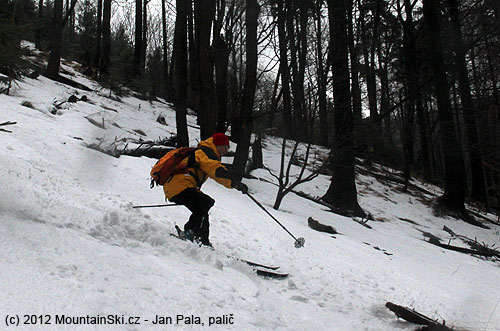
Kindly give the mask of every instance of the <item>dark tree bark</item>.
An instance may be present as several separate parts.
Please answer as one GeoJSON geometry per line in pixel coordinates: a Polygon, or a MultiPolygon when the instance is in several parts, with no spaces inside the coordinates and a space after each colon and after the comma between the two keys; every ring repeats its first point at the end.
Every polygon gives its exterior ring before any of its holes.
{"type": "Polygon", "coordinates": [[[38,26],[35,31],[35,47],[40,50],[41,50],[41,43],[42,31],[43,13],[43,0],[39,0],[38,3],[38,26]]]}
{"type": "Polygon", "coordinates": [[[274,122],[275,116],[277,112],[278,104],[281,98],[282,92],[281,90],[279,94],[278,93],[279,83],[280,81],[281,73],[278,69],[278,72],[276,76],[273,88],[271,103],[270,108],[270,113],[268,122],[267,127],[269,128],[273,128],[274,126],[274,122]]]}
{"type": "Polygon", "coordinates": [[[293,79],[292,83],[293,89],[293,96],[294,111],[296,114],[297,128],[300,133],[296,136],[302,141],[310,141],[309,133],[309,120],[307,112],[305,93],[305,86],[304,82],[305,76],[305,72],[307,65],[307,56],[308,40],[307,36],[308,30],[308,13],[310,5],[310,1],[300,1],[298,7],[298,16],[296,25],[297,33],[297,51],[296,66],[293,72],[293,79]]]}
{"type": "MultiPolygon", "coordinates": [[[[389,110],[389,100],[390,98],[389,91],[390,93],[389,82],[388,57],[382,55],[382,47],[378,47],[378,57],[379,67],[378,71],[380,82],[381,89],[380,96],[380,114],[386,114],[389,110]]],[[[386,146],[393,146],[391,117],[389,113],[389,115],[383,117],[384,131],[384,140],[386,146]]],[[[392,47],[387,45],[388,41],[387,34],[384,34],[385,43],[387,49],[392,47]]]]}
{"type": "Polygon", "coordinates": [[[282,84],[283,108],[285,127],[285,137],[291,137],[293,132],[292,115],[291,111],[292,107],[291,105],[290,80],[290,74],[288,62],[288,51],[287,53],[288,40],[286,32],[286,22],[287,18],[285,14],[285,0],[278,0],[277,3],[278,20],[277,18],[278,29],[279,43],[280,65],[279,71],[280,71],[282,79],[282,84]]]}
{"type": "MultiPolygon", "coordinates": [[[[169,73],[168,50],[167,30],[166,19],[166,6],[165,1],[167,0],[162,0],[162,22],[163,56],[163,63],[165,86],[165,99],[170,102],[172,95],[169,73]]],[[[174,62],[173,56],[171,61],[174,62]]],[[[186,83],[187,85],[187,78],[186,83]]],[[[187,25],[187,19],[186,22],[187,25]]],[[[187,42],[186,45],[187,48],[187,42]]]]}
{"type": "MultiPolygon", "coordinates": [[[[197,40],[198,36],[195,36],[195,32],[194,11],[193,4],[192,0],[188,0],[188,42],[189,46],[188,51],[189,59],[188,63],[189,67],[188,101],[189,100],[191,105],[197,105],[193,107],[198,114],[200,109],[196,106],[200,103],[199,99],[200,91],[200,83],[198,49],[199,48],[197,40]]],[[[197,119],[198,125],[200,122],[200,114],[197,119]]]]}
{"type": "Polygon", "coordinates": [[[423,0],[424,17],[427,28],[427,36],[429,39],[429,46],[431,54],[431,64],[433,73],[436,97],[438,108],[438,118],[440,126],[440,135],[443,148],[443,153],[445,173],[445,190],[443,195],[440,200],[440,205],[459,211],[464,211],[465,187],[465,173],[463,157],[458,141],[453,120],[453,114],[449,95],[450,91],[448,85],[443,56],[443,50],[440,38],[440,25],[438,0],[423,0]]]}
{"type": "Polygon", "coordinates": [[[111,45],[111,30],[110,26],[111,16],[111,0],[104,0],[103,5],[103,11],[102,34],[102,54],[100,68],[100,74],[103,78],[107,78],[109,74],[110,57],[111,45]]]}
{"type": "Polygon", "coordinates": [[[358,203],[357,198],[357,193],[355,181],[355,158],[353,133],[353,115],[351,106],[350,85],[350,80],[348,60],[347,15],[348,1],[342,0],[327,0],[328,5],[330,32],[330,48],[332,52],[332,68],[334,77],[332,90],[334,99],[335,115],[335,145],[332,151],[335,155],[332,162],[332,168],[333,174],[331,184],[322,200],[344,210],[348,210],[355,215],[363,216],[365,215],[358,203]]]}
{"type": "Polygon", "coordinates": [[[407,20],[403,20],[401,10],[398,3],[398,14],[403,27],[403,43],[404,69],[405,80],[407,87],[408,101],[402,117],[402,137],[405,160],[405,169],[404,173],[405,179],[405,188],[407,188],[410,178],[410,171],[414,165],[414,132],[413,128],[414,126],[415,108],[417,100],[416,95],[418,88],[418,77],[417,54],[414,23],[413,18],[413,7],[409,0],[404,0],[404,8],[407,20]]]}
{"type": "Polygon", "coordinates": [[[486,201],[486,191],[484,174],[482,162],[483,163],[478,132],[476,110],[473,103],[470,86],[470,82],[467,70],[467,66],[465,58],[465,48],[461,31],[461,23],[459,17],[459,5],[458,0],[448,0],[449,12],[451,20],[451,24],[453,35],[453,46],[455,54],[455,65],[457,72],[460,98],[465,120],[466,133],[470,160],[472,180],[472,198],[481,201],[486,201]]]}
{"type": "Polygon", "coordinates": [[[141,73],[145,72],[146,59],[147,49],[147,30],[148,26],[147,9],[148,0],[143,0],[143,4],[142,23],[142,33],[141,54],[141,66],[140,64],[141,73]]]}
{"type": "Polygon", "coordinates": [[[354,128],[355,144],[358,146],[363,143],[360,131],[362,124],[362,106],[361,91],[359,79],[359,62],[358,58],[359,54],[358,47],[355,43],[354,37],[353,6],[353,2],[349,0],[347,6],[348,23],[348,29],[349,49],[351,68],[351,92],[354,121],[354,128]]]}
{"type": "Polygon", "coordinates": [[[142,18],[142,0],[136,0],[136,8],[135,23],[134,46],[133,70],[133,78],[140,78],[142,74],[141,68],[142,58],[142,48],[143,50],[142,41],[142,36],[143,38],[142,31],[143,27],[142,18]]]}
{"type": "Polygon", "coordinates": [[[50,54],[48,63],[47,67],[45,71],[45,76],[52,79],[56,79],[59,75],[60,64],[61,54],[62,38],[63,22],[62,14],[63,8],[63,0],[54,0],[53,14],[51,24],[50,50],[50,54]]]}
{"type": "Polygon", "coordinates": [[[299,140],[304,140],[304,134],[308,130],[303,128],[304,122],[307,126],[307,120],[304,116],[304,68],[304,62],[305,60],[302,46],[305,35],[303,24],[303,20],[304,2],[307,7],[307,2],[301,1],[286,1],[286,20],[287,36],[289,43],[288,45],[290,53],[289,71],[291,72],[290,79],[292,98],[292,107],[291,111],[292,115],[292,139],[299,140]]]}
{"type": "Polygon", "coordinates": [[[227,128],[227,112],[228,76],[229,54],[227,43],[221,33],[224,16],[225,6],[225,0],[218,0],[217,4],[217,18],[214,25],[213,43],[214,53],[214,61],[216,77],[216,98],[217,116],[216,131],[224,133],[227,128]]]}
{"type": "Polygon", "coordinates": [[[215,36],[214,41],[214,50],[215,56],[214,60],[216,77],[216,97],[217,115],[216,132],[225,132],[227,128],[227,113],[228,77],[229,55],[227,45],[222,36],[220,34],[215,36]]]}
{"type": "Polygon", "coordinates": [[[257,0],[246,0],[246,58],[245,75],[244,90],[241,108],[242,121],[242,125],[240,137],[236,151],[233,165],[233,169],[238,173],[244,173],[249,154],[250,140],[253,126],[252,119],[252,114],[257,78],[257,62],[258,58],[257,47],[257,30],[260,7],[257,0]]]}
{"type": "MultiPolygon", "coordinates": [[[[376,34],[379,19],[378,17],[378,13],[374,13],[373,30],[373,34],[371,40],[371,47],[369,50],[369,40],[366,29],[367,31],[365,16],[367,9],[360,6],[361,33],[362,49],[365,65],[366,87],[367,87],[370,121],[368,132],[369,137],[367,142],[370,149],[367,155],[368,160],[372,160],[372,154],[378,147],[379,142],[378,137],[380,131],[377,129],[379,125],[377,119],[378,115],[377,96],[377,86],[375,72],[374,61],[372,55],[376,48],[375,39],[379,37],[376,34]]],[[[377,0],[377,4],[380,2],[377,0]]],[[[377,12],[378,10],[378,5],[377,6],[377,12]]]]}
{"type": "Polygon", "coordinates": [[[178,146],[189,146],[186,113],[187,115],[187,61],[187,12],[189,9],[185,0],[176,0],[176,10],[177,12],[175,26],[175,59],[174,58],[175,64],[174,68],[175,76],[175,85],[176,89],[175,98],[176,120],[178,142],[178,146]]]}
{"type": "Polygon", "coordinates": [[[328,133],[329,129],[328,124],[327,98],[326,91],[326,85],[327,75],[324,64],[324,58],[322,46],[323,33],[322,29],[322,25],[321,8],[324,0],[319,0],[317,4],[317,9],[316,13],[317,25],[316,35],[317,43],[317,59],[318,93],[318,107],[320,127],[320,141],[321,145],[325,146],[329,145],[328,133]]]}
{"type": "Polygon", "coordinates": [[[94,61],[94,67],[96,68],[100,68],[101,54],[101,48],[102,26],[102,18],[103,4],[103,0],[98,0],[97,13],[96,42],[96,51],[94,61]]]}
{"type": "Polygon", "coordinates": [[[201,86],[198,106],[199,110],[198,115],[200,119],[200,129],[201,139],[206,139],[216,132],[216,116],[214,107],[215,101],[215,87],[213,73],[213,63],[210,45],[210,41],[212,29],[212,25],[215,15],[215,0],[206,0],[195,2],[195,12],[196,42],[198,46],[198,50],[199,70],[201,86]]]}

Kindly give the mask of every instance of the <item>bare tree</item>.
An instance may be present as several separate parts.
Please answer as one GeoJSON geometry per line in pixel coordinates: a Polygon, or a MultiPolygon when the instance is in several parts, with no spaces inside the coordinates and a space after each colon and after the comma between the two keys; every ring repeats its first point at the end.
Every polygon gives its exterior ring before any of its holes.
{"type": "Polygon", "coordinates": [[[334,97],[335,117],[335,145],[331,152],[334,153],[331,166],[333,173],[332,180],[329,189],[321,199],[334,206],[343,210],[347,210],[354,215],[361,216],[366,215],[358,204],[355,177],[355,160],[353,130],[353,114],[351,104],[349,67],[348,60],[347,15],[348,1],[340,0],[327,0],[328,5],[330,32],[330,48],[332,52],[332,68],[334,76],[332,92],[334,97]]]}
{"type": "Polygon", "coordinates": [[[48,63],[45,72],[45,76],[52,79],[56,79],[59,75],[60,64],[61,54],[62,38],[63,22],[62,14],[63,8],[63,0],[54,0],[54,4],[52,16],[51,27],[50,50],[50,54],[48,63]]]}
{"type": "Polygon", "coordinates": [[[216,118],[214,106],[215,102],[215,89],[213,73],[213,56],[211,53],[210,45],[212,28],[212,24],[214,20],[216,5],[215,0],[206,0],[202,1],[195,1],[195,11],[194,15],[196,32],[195,35],[195,41],[197,45],[197,54],[200,88],[197,107],[200,125],[200,131],[201,139],[205,139],[211,136],[216,130],[216,118]]]}
{"type": "Polygon", "coordinates": [[[440,200],[441,205],[461,212],[465,210],[464,206],[465,192],[465,175],[464,164],[462,153],[456,133],[449,94],[450,92],[443,57],[443,49],[440,37],[441,26],[438,14],[439,12],[438,0],[423,0],[424,8],[424,16],[427,28],[431,55],[431,63],[433,71],[435,90],[438,108],[441,141],[443,145],[445,176],[445,190],[443,195],[440,200]]]}
{"type": "MultiPolygon", "coordinates": [[[[171,86],[169,76],[168,48],[167,32],[166,15],[166,0],[162,0],[162,30],[163,52],[163,68],[164,72],[163,73],[165,84],[165,96],[166,100],[170,100],[172,96],[171,86]]],[[[187,21],[183,24],[187,26],[187,21]]],[[[172,57],[171,61],[174,62],[172,57]]],[[[186,46],[187,48],[187,41],[186,46]]]]}
{"type": "Polygon", "coordinates": [[[44,4],[43,0],[39,0],[38,3],[38,22],[37,27],[35,31],[35,46],[37,49],[41,49],[42,28],[43,12],[43,8],[44,4]]]}
{"type": "Polygon", "coordinates": [[[317,25],[316,29],[317,55],[317,85],[319,109],[320,134],[321,144],[327,147],[329,142],[328,137],[328,120],[327,97],[326,93],[327,83],[327,73],[328,69],[325,65],[325,61],[323,51],[323,30],[322,26],[323,18],[321,14],[322,4],[323,6],[323,0],[318,0],[316,7],[316,21],[317,25]]]}
{"type": "Polygon", "coordinates": [[[226,122],[227,118],[228,69],[229,63],[229,52],[227,44],[222,34],[222,30],[225,12],[225,0],[217,0],[216,19],[214,23],[213,40],[214,61],[216,77],[215,83],[216,95],[217,118],[216,131],[219,132],[225,132],[227,128],[226,122]]]}
{"type": "Polygon", "coordinates": [[[475,200],[486,201],[486,191],[482,157],[478,132],[476,110],[474,106],[471,93],[470,84],[465,56],[465,46],[462,37],[461,28],[461,24],[459,16],[459,5],[458,0],[448,0],[449,13],[451,20],[453,42],[453,46],[455,54],[455,66],[457,71],[459,90],[462,108],[464,113],[467,138],[467,146],[469,151],[471,168],[472,182],[472,196],[475,200]]]}
{"type": "Polygon", "coordinates": [[[189,144],[186,115],[187,89],[187,17],[189,8],[188,7],[185,0],[177,0],[176,5],[177,17],[176,15],[174,42],[175,48],[175,64],[174,68],[175,76],[175,85],[176,89],[175,98],[176,120],[178,143],[179,146],[188,146],[189,144]]]}
{"type": "Polygon", "coordinates": [[[252,130],[253,127],[252,116],[257,77],[257,62],[258,58],[257,47],[257,29],[260,7],[257,0],[246,0],[246,56],[245,77],[243,97],[241,106],[242,126],[235,157],[233,164],[233,169],[238,173],[243,173],[245,169],[248,157],[252,130]]]}
{"type": "Polygon", "coordinates": [[[112,9],[111,4],[111,0],[103,0],[103,10],[102,33],[102,54],[100,66],[100,75],[102,79],[107,79],[109,74],[109,69],[111,54],[111,11],[112,9]]]}
{"type": "Polygon", "coordinates": [[[142,71],[141,67],[143,62],[142,56],[143,48],[143,17],[142,12],[143,8],[142,4],[142,0],[136,0],[135,28],[134,41],[135,39],[134,46],[133,71],[134,78],[140,78],[142,75],[142,71]]]}
{"type": "Polygon", "coordinates": [[[94,67],[96,68],[100,68],[101,54],[101,48],[102,26],[102,18],[103,4],[103,0],[98,0],[97,13],[96,43],[96,48],[94,62],[94,67]]]}

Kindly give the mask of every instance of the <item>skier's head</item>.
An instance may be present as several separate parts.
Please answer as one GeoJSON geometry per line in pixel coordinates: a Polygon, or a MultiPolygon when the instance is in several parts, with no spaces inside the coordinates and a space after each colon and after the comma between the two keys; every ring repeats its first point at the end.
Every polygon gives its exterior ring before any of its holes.
{"type": "Polygon", "coordinates": [[[220,154],[222,156],[228,152],[230,144],[229,139],[225,134],[221,133],[216,133],[212,135],[213,142],[216,147],[216,148],[220,154]]]}

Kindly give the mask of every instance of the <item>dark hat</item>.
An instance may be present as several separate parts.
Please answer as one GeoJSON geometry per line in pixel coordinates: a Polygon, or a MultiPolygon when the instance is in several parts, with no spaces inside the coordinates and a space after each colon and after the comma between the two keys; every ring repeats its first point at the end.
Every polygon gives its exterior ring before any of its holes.
{"type": "Polygon", "coordinates": [[[230,143],[229,144],[229,139],[225,134],[221,133],[216,133],[212,135],[212,137],[213,141],[216,146],[224,145],[229,147],[230,143]]]}

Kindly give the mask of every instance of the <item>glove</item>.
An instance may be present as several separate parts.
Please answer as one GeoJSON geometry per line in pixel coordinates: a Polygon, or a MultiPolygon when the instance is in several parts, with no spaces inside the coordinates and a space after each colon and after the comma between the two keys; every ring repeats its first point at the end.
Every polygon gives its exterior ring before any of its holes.
{"type": "Polygon", "coordinates": [[[240,182],[236,187],[236,189],[244,194],[248,193],[248,188],[246,184],[240,182]]]}

